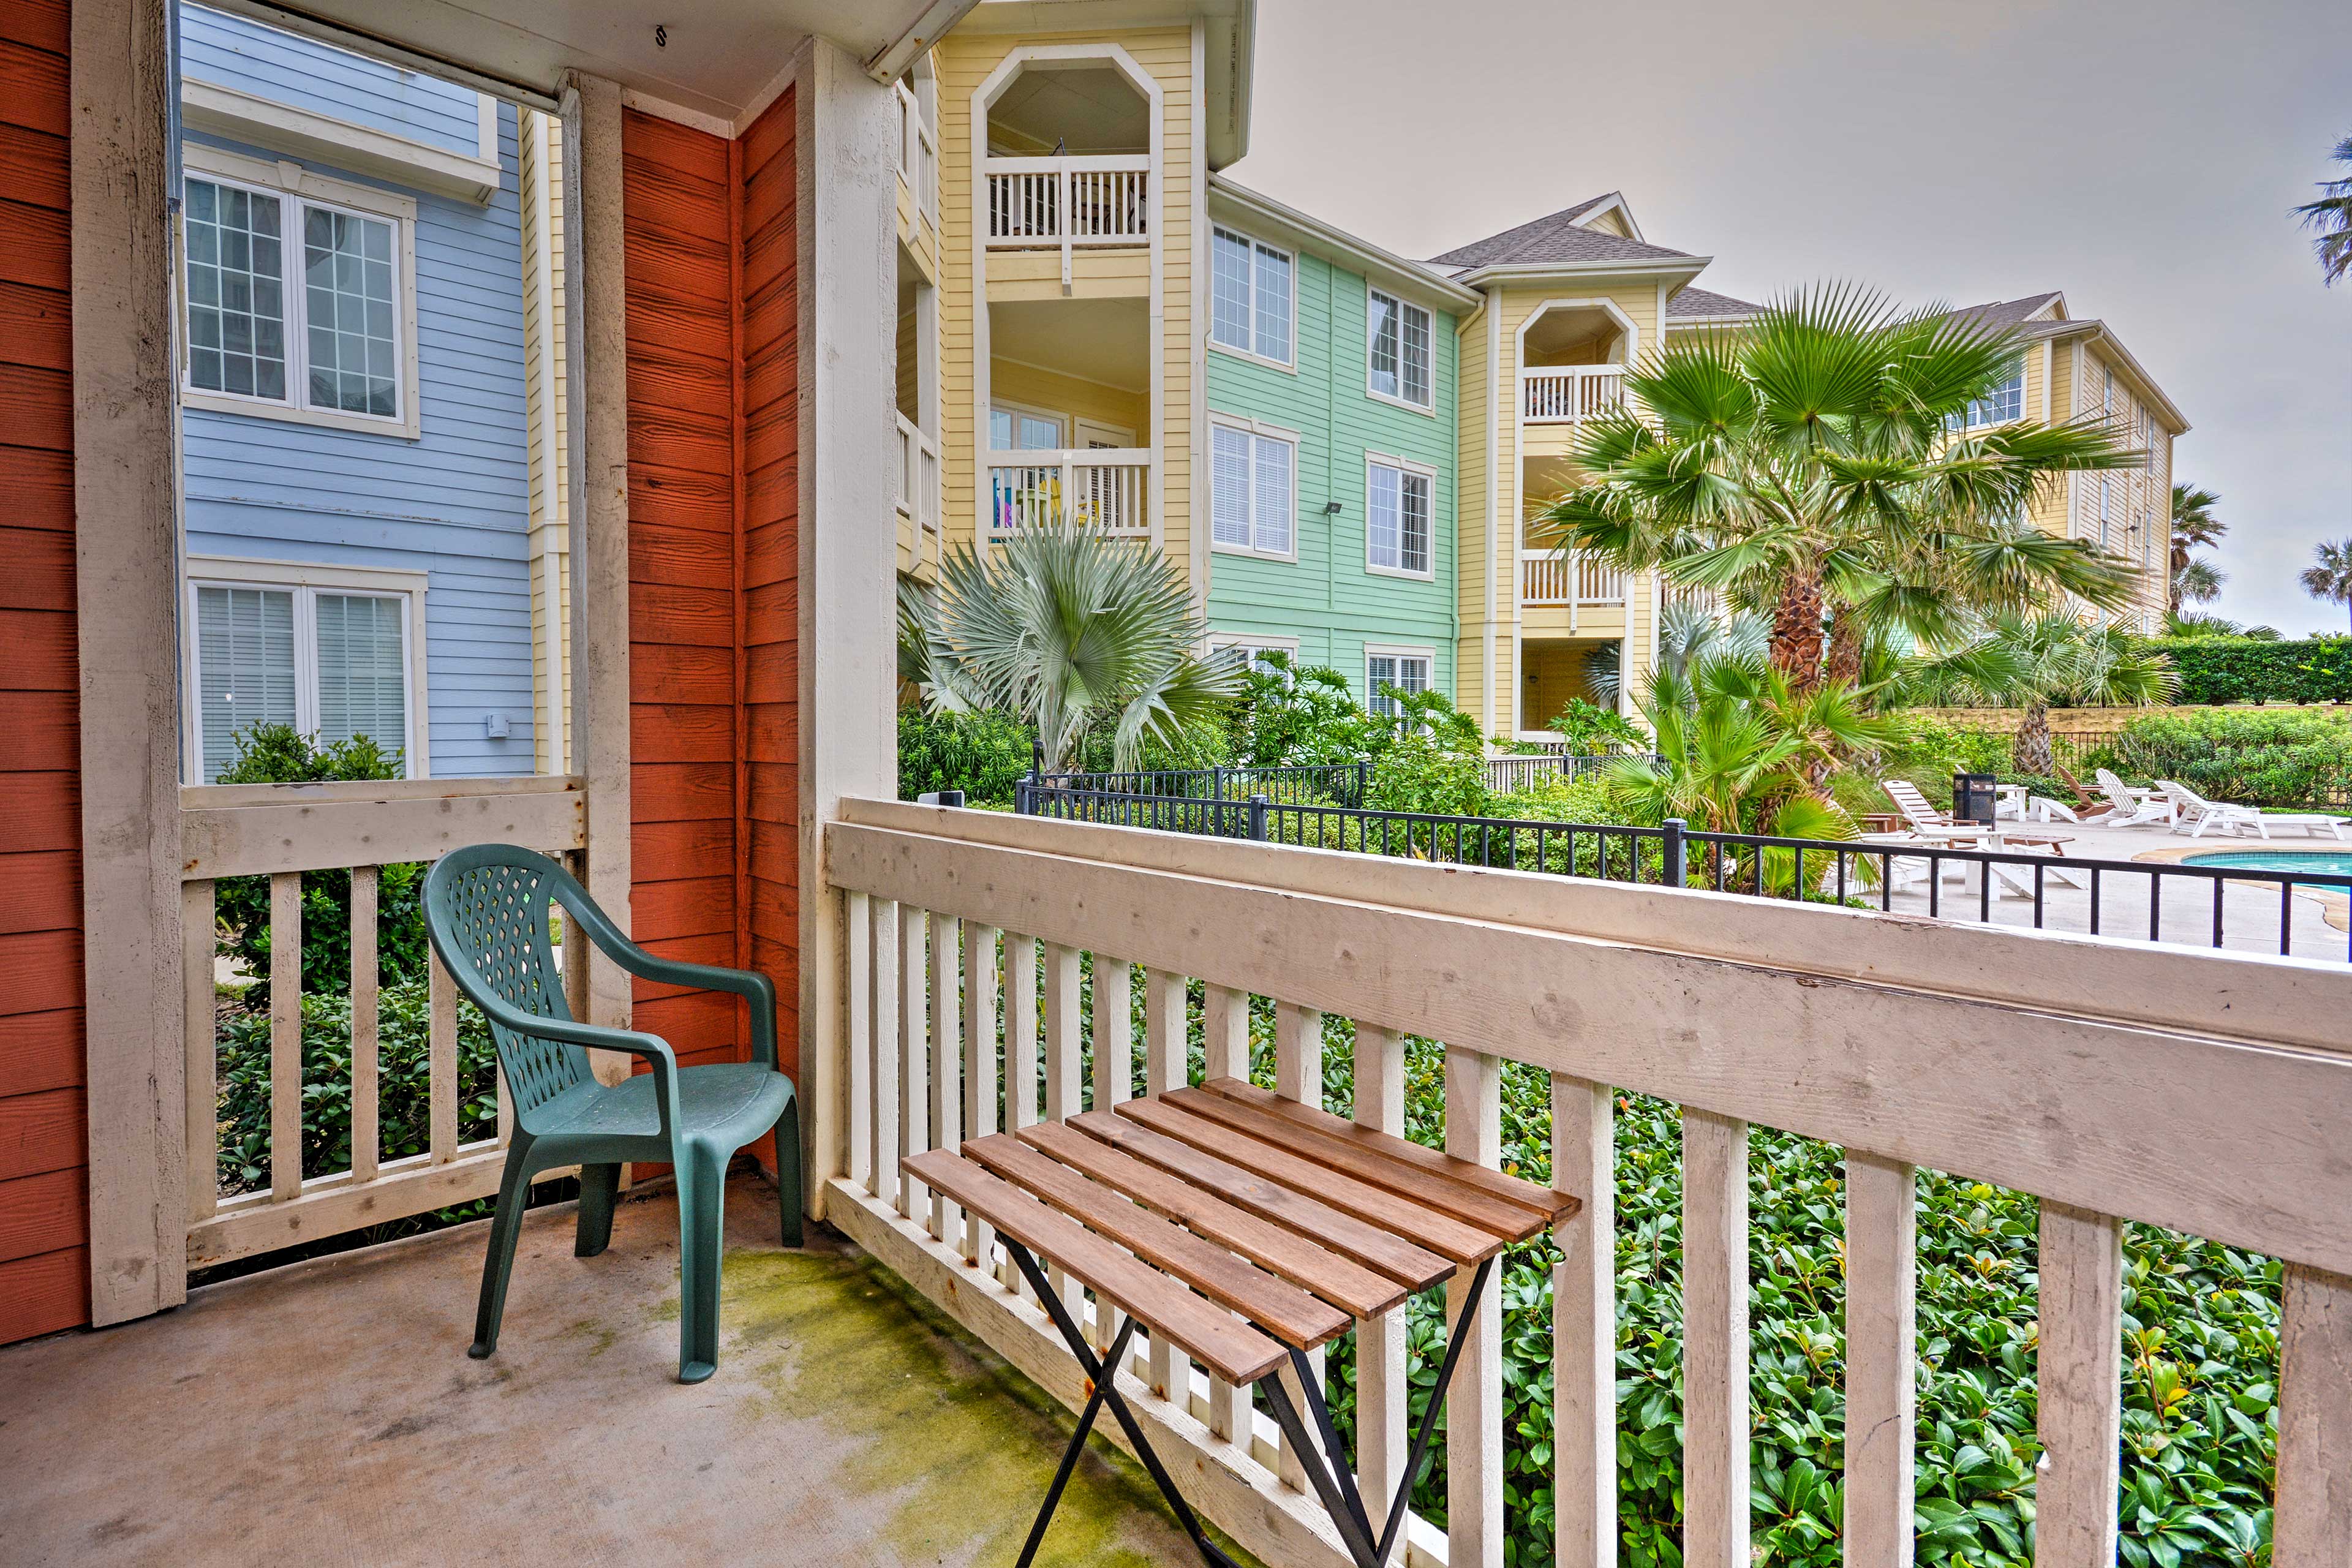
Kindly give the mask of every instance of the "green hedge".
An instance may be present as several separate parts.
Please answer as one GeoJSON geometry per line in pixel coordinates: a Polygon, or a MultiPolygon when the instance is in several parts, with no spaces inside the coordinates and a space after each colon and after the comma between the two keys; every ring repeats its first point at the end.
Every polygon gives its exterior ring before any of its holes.
{"type": "Polygon", "coordinates": [[[900,710],[898,720],[898,798],[911,800],[922,794],[944,790],[963,790],[971,804],[1010,805],[1015,781],[1028,774],[1033,762],[1032,733],[1026,726],[1008,715],[988,711],[932,716],[911,708],[900,710]]]}
{"type": "Polygon", "coordinates": [[[2180,679],[2178,704],[2199,705],[2245,702],[2352,702],[2352,637],[2320,637],[2303,640],[2270,642],[2236,638],[2150,638],[2145,646],[2168,656],[2180,679]]]}
{"type": "Polygon", "coordinates": [[[2173,710],[2133,719],[2115,739],[2085,758],[2091,765],[2106,767],[2132,782],[2175,779],[2212,798],[2254,805],[2352,809],[2352,715],[2253,709],[2173,710]]]}

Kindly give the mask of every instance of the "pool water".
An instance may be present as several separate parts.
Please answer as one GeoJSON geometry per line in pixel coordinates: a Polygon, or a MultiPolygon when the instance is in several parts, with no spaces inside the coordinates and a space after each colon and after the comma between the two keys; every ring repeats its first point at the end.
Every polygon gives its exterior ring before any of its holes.
{"type": "Polygon", "coordinates": [[[2352,875],[2352,850],[2317,851],[2242,851],[2197,854],[2186,858],[2184,864],[2334,875],[2352,875]]]}

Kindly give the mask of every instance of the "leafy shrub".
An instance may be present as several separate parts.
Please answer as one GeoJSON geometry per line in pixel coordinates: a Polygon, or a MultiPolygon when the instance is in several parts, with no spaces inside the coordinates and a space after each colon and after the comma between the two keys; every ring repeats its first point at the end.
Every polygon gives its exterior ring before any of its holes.
{"type": "Polygon", "coordinates": [[[1546,727],[1561,736],[1570,755],[1593,756],[1647,748],[1648,738],[1622,714],[1580,698],[1571,698],[1560,713],[1547,721],[1546,727]]]}
{"type": "Polygon", "coordinates": [[[922,794],[944,790],[963,790],[970,803],[1010,804],[1015,781],[1028,774],[1033,762],[1032,734],[1027,726],[1010,715],[988,710],[932,716],[912,707],[901,709],[898,716],[898,798],[911,801],[922,794]]]}
{"type": "Polygon", "coordinates": [[[2241,637],[2171,637],[2149,640],[2145,646],[2168,655],[2181,682],[2176,701],[2181,705],[2275,702],[2352,702],[2352,637],[2330,636],[2290,641],[2266,640],[2241,637]]]}
{"type": "Polygon", "coordinates": [[[1227,712],[1232,760],[1237,764],[1255,767],[1319,765],[1355,763],[1368,754],[1372,727],[1371,717],[1358,701],[1345,675],[1328,667],[1296,665],[1287,655],[1276,652],[1244,668],[1243,694],[1227,712]]]}
{"type": "MultiPolygon", "coordinates": [[[[217,783],[233,784],[396,779],[405,774],[401,757],[364,735],[322,745],[289,725],[254,725],[235,733],[236,754],[217,783]]],[[[345,869],[302,873],[300,910],[302,988],[305,994],[346,994],[350,981],[351,876],[345,869]]],[[[419,863],[381,867],[378,879],[377,949],[380,982],[388,987],[425,973],[426,943],[420,899],[425,868],[419,863]]],[[[221,933],[220,950],[253,978],[245,1001],[266,1012],[269,995],[270,879],[265,876],[221,879],[215,886],[215,913],[221,933]]]]}
{"type": "Polygon", "coordinates": [[[2352,722],[2330,715],[2246,709],[2172,710],[2133,720],[2105,746],[2087,760],[2133,780],[2175,779],[2212,798],[2258,805],[2352,806],[2352,722]]]}
{"type": "MultiPolygon", "coordinates": [[[[262,1189],[270,1184],[270,1019],[268,1012],[236,1008],[224,1014],[216,1037],[219,1080],[219,1169],[224,1194],[262,1189]]],[[[348,994],[305,994],[301,1007],[302,1162],[305,1179],[350,1169],[352,1150],[352,1005],[348,994]]],[[[427,1152],[429,1145],[429,1008],[427,982],[420,978],[387,984],[378,994],[379,1150],[385,1162],[427,1152]]],[[[457,1010],[458,1131],[461,1142],[493,1136],[497,1119],[495,1051],[487,1023],[471,1005],[460,1000],[457,1010]]]]}

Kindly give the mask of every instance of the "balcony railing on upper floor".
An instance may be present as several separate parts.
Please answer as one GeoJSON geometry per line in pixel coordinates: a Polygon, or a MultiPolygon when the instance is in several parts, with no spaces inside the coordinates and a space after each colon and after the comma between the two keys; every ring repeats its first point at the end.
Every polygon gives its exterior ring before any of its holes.
{"type": "Polygon", "coordinates": [[[935,224],[938,220],[938,159],[936,132],[926,121],[919,98],[903,81],[896,88],[899,121],[898,172],[914,195],[919,210],[935,224]]]}
{"type": "Polygon", "coordinates": [[[1150,243],[1150,158],[1142,155],[1090,155],[1056,157],[990,156],[986,161],[986,247],[997,250],[1059,250],[1063,285],[1071,283],[1073,248],[1134,247],[1150,243]]]}
{"type": "Polygon", "coordinates": [[[984,457],[987,489],[985,498],[990,533],[996,537],[1066,517],[1074,521],[1097,525],[1117,534],[1142,538],[1150,534],[1149,477],[1154,456],[1150,448],[1092,448],[991,452],[984,457]]]}
{"type": "Polygon", "coordinates": [[[1521,417],[1528,424],[1574,423],[1618,409],[1624,402],[1624,364],[1537,367],[1521,370],[1521,417]]]}
{"type": "Polygon", "coordinates": [[[1523,549],[1520,558],[1520,593],[1522,605],[1538,606],[1622,605],[1625,598],[1624,573],[1621,569],[1589,554],[1523,549]]]}

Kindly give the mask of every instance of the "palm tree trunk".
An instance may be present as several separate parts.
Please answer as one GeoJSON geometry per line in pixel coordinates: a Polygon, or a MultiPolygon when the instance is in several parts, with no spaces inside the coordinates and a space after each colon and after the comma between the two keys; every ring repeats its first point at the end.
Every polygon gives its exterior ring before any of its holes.
{"type": "Polygon", "coordinates": [[[2046,703],[2036,700],[2026,703],[2023,720],[2012,742],[2013,761],[2020,772],[2052,777],[2055,767],[2046,703]]]}
{"type": "Polygon", "coordinates": [[[1832,623],[1824,676],[1824,685],[1851,685],[1858,683],[1861,677],[1865,638],[1858,617],[1849,614],[1835,616],[1832,623]]]}
{"type": "Polygon", "coordinates": [[[1772,664],[1789,677],[1792,689],[1800,695],[1814,690],[1822,684],[1822,625],[1824,600],[1820,578],[1809,574],[1791,574],[1782,579],[1773,607],[1769,648],[1772,664]]]}

